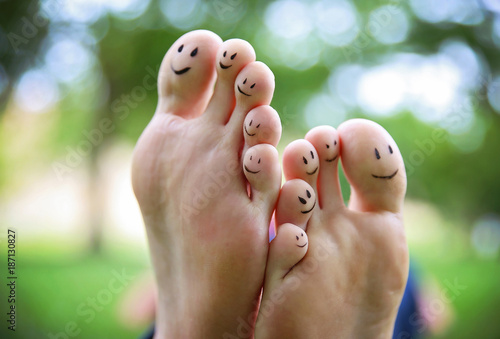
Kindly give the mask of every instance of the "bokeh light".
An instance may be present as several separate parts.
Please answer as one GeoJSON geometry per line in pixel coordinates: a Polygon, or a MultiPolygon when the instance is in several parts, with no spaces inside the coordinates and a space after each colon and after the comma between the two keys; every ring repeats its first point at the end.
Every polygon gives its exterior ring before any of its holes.
{"type": "Polygon", "coordinates": [[[371,12],[369,17],[368,26],[373,37],[382,44],[393,44],[402,42],[407,38],[410,26],[409,20],[405,12],[402,8],[391,5],[386,5],[378,8],[371,12]]]}
{"type": "Polygon", "coordinates": [[[15,96],[16,102],[22,110],[32,113],[38,113],[45,112],[52,108],[59,98],[59,93],[56,81],[52,77],[46,70],[40,69],[35,69],[27,72],[21,77],[16,87],[15,96]]]}
{"type": "Polygon", "coordinates": [[[500,250],[500,220],[498,216],[494,215],[488,215],[479,219],[474,225],[471,235],[471,242],[477,254],[481,257],[490,259],[498,257],[500,250]]]}

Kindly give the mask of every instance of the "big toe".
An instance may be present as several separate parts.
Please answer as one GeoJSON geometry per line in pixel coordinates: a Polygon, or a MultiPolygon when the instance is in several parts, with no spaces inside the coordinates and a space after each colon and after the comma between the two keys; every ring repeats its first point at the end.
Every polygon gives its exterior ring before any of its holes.
{"type": "Polygon", "coordinates": [[[222,42],[219,36],[212,32],[205,30],[197,30],[185,34],[178,39],[170,48],[167,52],[160,67],[158,82],[158,89],[159,99],[158,110],[162,113],[170,113],[187,118],[192,118],[201,114],[206,107],[212,93],[212,89],[216,76],[216,72],[215,63],[217,51],[222,42]]]}
{"type": "Polygon", "coordinates": [[[388,211],[396,213],[401,211],[406,190],[406,174],[403,159],[396,143],[389,133],[381,126],[375,122],[363,119],[353,119],[341,124],[338,129],[341,147],[340,154],[345,175],[351,186],[351,195],[349,207],[355,210],[366,211],[388,211]]]}

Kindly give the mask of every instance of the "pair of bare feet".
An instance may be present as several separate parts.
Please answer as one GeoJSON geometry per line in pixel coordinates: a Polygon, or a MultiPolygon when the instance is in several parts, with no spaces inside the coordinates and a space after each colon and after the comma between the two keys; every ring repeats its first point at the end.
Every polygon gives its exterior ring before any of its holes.
{"type": "Polygon", "coordinates": [[[390,338],[407,278],[408,256],[402,220],[402,208],[406,185],[406,179],[402,157],[393,139],[380,125],[364,120],[350,120],[337,129],[326,126],[314,128],[304,138],[288,144],[283,156],[283,169],[287,182],[280,188],[282,175],[276,146],[281,135],[280,117],[270,106],[274,88],[274,76],[267,66],[255,60],[255,52],[247,42],[235,39],[224,42],[215,34],[207,31],[193,31],[179,38],[167,52],[159,72],[159,102],[154,116],[137,143],[133,161],[133,187],[144,218],[158,287],[156,338],[390,338]],[[351,197],[347,208],[343,202],[337,173],[339,158],[351,186],[351,197]],[[276,238],[269,244],[268,229],[275,210],[276,238]]]}

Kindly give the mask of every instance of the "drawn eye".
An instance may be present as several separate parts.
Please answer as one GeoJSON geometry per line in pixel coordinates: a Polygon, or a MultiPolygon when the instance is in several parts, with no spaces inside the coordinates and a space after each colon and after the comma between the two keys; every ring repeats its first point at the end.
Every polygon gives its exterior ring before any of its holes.
{"type": "Polygon", "coordinates": [[[254,156],[250,156],[250,160],[252,160],[252,157],[254,156]]]}
{"type": "Polygon", "coordinates": [[[247,79],[246,77],[243,83],[244,84],[246,84],[247,80],[247,79]]]}
{"type": "Polygon", "coordinates": [[[308,198],[311,198],[311,193],[307,190],[306,189],[306,194],[308,198]]]}
{"type": "Polygon", "coordinates": [[[380,159],[381,157],[377,148],[375,148],[375,154],[377,159],[380,159]]]}
{"type": "Polygon", "coordinates": [[[391,146],[389,144],[388,149],[389,147],[389,151],[392,155],[393,154],[393,150],[391,146]]]}
{"type": "Polygon", "coordinates": [[[179,54],[181,52],[182,52],[184,45],[182,44],[178,49],[179,54]]]}
{"type": "Polygon", "coordinates": [[[260,123],[255,127],[258,128],[259,128],[261,124],[260,123]]]}
{"type": "Polygon", "coordinates": [[[335,145],[337,145],[337,141],[335,139],[334,144],[335,145]]]}
{"type": "Polygon", "coordinates": [[[261,158],[259,158],[258,163],[259,165],[261,161],[261,158]]]}
{"type": "Polygon", "coordinates": [[[305,199],[299,196],[299,198],[298,196],[299,200],[302,204],[306,204],[307,203],[305,199]]]}
{"type": "Polygon", "coordinates": [[[223,57],[226,57],[227,53],[227,52],[226,50],[223,54],[223,57]]]}
{"type": "Polygon", "coordinates": [[[237,53],[235,53],[229,58],[232,60],[234,60],[235,56],[236,58],[237,53]]]}
{"type": "Polygon", "coordinates": [[[306,164],[307,166],[308,163],[306,158],[304,156],[303,159],[304,164],[306,164]]]}
{"type": "Polygon", "coordinates": [[[257,84],[255,82],[254,84],[249,87],[251,88],[255,88],[253,87],[257,84]]]}
{"type": "Polygon", "coordinates": [[[249,124],[249,126],[251,126],[253,121],[252,119],[249,124]]]}
{"type": "Polygon", "coordinates": [[[198,52],[198,48],[197,47],[191,52],[190,56],[191,54],[191,57],[197,56],[196,55],[198,52]]]}
{"type": "Polygon", "coordinates": [[[302,238],[303,237],[303,233],[301,233],[302,238]]]}
{"type": "Polygon", "coordinates": [[[326,148],[329,149],[331,147],[327,144],[326,143],[326,148]]]}
{"type": "Polygon", "coordinates": [[[300,237],[296,236],[296,240],[299,240],[299,238],[300,237]]]}
{"type": "Polygon", "coordinates": [[[310,152],[312,159],[314,159],[314,155],[312,151],[310,151],[310,152]]]}

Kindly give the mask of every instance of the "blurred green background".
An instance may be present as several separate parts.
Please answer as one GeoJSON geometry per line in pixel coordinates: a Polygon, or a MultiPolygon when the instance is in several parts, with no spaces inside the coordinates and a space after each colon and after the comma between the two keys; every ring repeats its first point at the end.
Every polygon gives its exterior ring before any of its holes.
{"type": "MultiPolygon", "coordinates": [[[[151,289],[146,281],[150,267],[141,217],[130,187],[130,160],[134,144],[154,112],[157,98],[155,82],[157,70],[166,50],[182,33],[199,28],[210,29],[225,39],[239,37],[254,45],[259,60],[267,63],[276,75],[276,90],[272,105],[281,116],[284,132],[278,150],[316,125],[329,124],[335,127],[348,118],[363,117],[379,122],[393,135],[405,159],[408,175],[408,189],[405,215],[413,267],[421,290],[419,332],[425,338],[500,338],[500,24],[500,0],[374,0],[249,1],[235,0],[47,0],[43,1],[0,0],[0,136],[1,314],[0,338],[135,338],[148,327],[151,289]],[[15,334],[7,330],[7,228],[17,231],[17,328],[15,334]]],[[[348,187],[342,178],[344,193],[348,198],[348,187]]]]}

